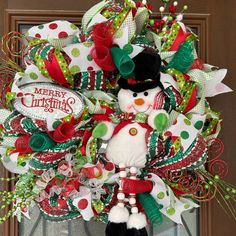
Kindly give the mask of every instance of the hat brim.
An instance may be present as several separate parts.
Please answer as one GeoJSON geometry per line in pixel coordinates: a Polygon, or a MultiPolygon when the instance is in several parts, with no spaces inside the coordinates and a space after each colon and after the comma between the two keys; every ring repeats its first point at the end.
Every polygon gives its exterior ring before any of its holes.
{"type": "Polygon", "coordinates": [[[159,79],[150,81],[150,80],[146,82],[145,81],[139,82],[141,81],[137,81],[135,84],[131,83],[133,84],[128,83],[128,80],[123,78],[120,78],[118,82],[119,86],[123,89],[131,90],[131,91],[139,93],[139,92],[143,92],[149,89],[154,89],[152,88],[161,87],[159,88],[163,89],[163,86],[159,79]]]}

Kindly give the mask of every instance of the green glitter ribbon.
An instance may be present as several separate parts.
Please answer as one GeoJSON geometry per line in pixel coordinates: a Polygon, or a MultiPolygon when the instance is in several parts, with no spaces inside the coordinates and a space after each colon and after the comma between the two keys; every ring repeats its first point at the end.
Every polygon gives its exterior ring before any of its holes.
{"type": "Polygon", "coordinates": [[[115,64],[120,73],[123,77],[125,77],[131,74],[132,74],[133,71],[135,67],[135,65],[132,59],[131,59],[126,51],[119,48],[111,48],[110,51],[113,61],[115,64]]]}
{"type": "Polygon", "coordinates": [[[43,133],[34,133],[30,139],[29,144],[32,150],[39,152],[44,151],[51,148],[55,146],[57,144],[47,135],[49,134],[43,133]]]}
{"type": "Polygon", "coordinates": [[[150,135],[149,139],[148,148],[148,152],[151,158],[155,157],[156,155],[157,157],[158,151],[158,141],[159,135],[157,131],[155,129],[150,135]]]}

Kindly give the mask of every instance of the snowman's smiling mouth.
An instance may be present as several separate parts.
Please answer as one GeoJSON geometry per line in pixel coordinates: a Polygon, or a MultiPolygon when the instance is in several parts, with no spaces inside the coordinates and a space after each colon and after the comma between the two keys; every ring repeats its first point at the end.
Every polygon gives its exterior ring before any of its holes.
{"type": "Polygon", "coordinates": [[[139,110],[137,109],[133,106],[132,106],[135,111],[139,113],[144,113],[148,111],[152,106],[153,105],[149,105],[146,110],[139,110]]]}

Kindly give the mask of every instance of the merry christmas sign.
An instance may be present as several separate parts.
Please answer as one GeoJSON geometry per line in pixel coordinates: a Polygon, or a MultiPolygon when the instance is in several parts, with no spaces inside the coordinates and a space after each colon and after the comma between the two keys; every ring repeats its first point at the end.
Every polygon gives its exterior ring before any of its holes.
{"type": "Polygon", "coordinates": [[[72,114],[76,117],[80,116],[83,109],[83,104],[82,100],[80,96],[74,92],[62,87],[49,83],[32,83],[21,87],[22,92],[21,96],[17,97],[14,102],[13,105],[17,111],[26,116],[32,118],[42,120],[46,120],[48,115],[53,114],[58,120],[72,114]]]}

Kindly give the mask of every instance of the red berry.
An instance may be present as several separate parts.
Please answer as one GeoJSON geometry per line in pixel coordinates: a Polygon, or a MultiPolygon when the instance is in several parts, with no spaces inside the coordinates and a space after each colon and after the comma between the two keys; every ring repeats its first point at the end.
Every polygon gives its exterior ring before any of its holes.
{"type": "Polygon", "coordinates": [[[163,20],[161,20],[161,25],[164,25],[166,22],[163,20]]]}
{"type": "Polygon", "coordinates": [[[136,2],[136,7],[141,7],[142,5],[142,3],[140,2],[136,2]]]}
{"type": "Polygon", "coordinates": [[[171,5],[169,8],[169,12],[173,14],[176,13],[177,8],[175,7],[177,6],[171,5]]]}
{"type": "Polygon", "coordinates": [[[132,8],[132,15],[134,18],[137,12],[137,9],[136,8],[132,8]]]}
{"type": "Polygon", "coordinates": [[[153,11],[154,8],[153,5],[149,4],[147,4],[147,9],[151,11],[153,11]]]}
{"type": "Polygon", "coordinates": [[[157,28],[154,26],[152,26],[151,29],[154,33],[155,32],[157,28]]]}
{"type": "Polygon", "coordinates": [[[156,21],[155,21],[154,25],[156,28],[160,28],[160,22],[156,21]]]}

